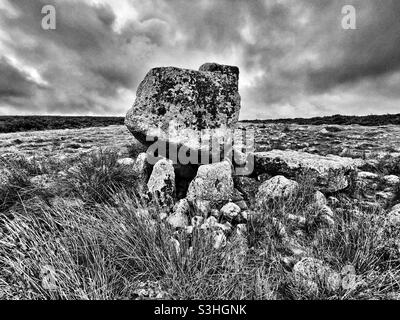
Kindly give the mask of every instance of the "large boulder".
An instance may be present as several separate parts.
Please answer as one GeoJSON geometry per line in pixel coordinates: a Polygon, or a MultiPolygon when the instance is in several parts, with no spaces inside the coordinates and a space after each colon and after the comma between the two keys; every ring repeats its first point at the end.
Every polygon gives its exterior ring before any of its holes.
{"type": "Polygon", "coordinates": [[[157,151],[158,155],[172,159],[174,163],[178,162],[178,154],[186,155],[191,152],[190,162],[204,163],[212,157],[217,158],[222,158],[225,145],[232,136],[231,132],[238,120],[240,108],[240,97],[238,90],[239,68],[232,66],[226,66],[213,63],[209,63],[200,67],[199,71],[183,69],[173,67],[153,68],[138,87],[135,104],[127,113],[125,124],[133,135],[142,143],[150,147],[157,140],[157,151]]]}
{"type": "Polygon", "coordinates": [[[358,160],[331,155],[327,156],[322,156],[305,152],[276,150],[265,152],[258,152],[253,154],[255,163],[255,170],[256,174],[261,174],[266,173],[276,175],[282,175],[288,178],[296,178],[302,175],[305,175],[313,180],[317,189],[325,193],[331,193],[343,190],[350,186],[354,182],[357,170],[359,164],[358,160]]]}
{"type": "Polygon", "coordinates": [[[200,166],[198,170],[197,175],[190,185],[188,191],[187,198],[191,203],[203,202],[205,201],[209,203],[210,207],[220,206],[229,202],[232,197],[234,191],[234,187],[232,175],[232,168],[231,163],[227,161],[224,161],[219,163],[200,166]]]}

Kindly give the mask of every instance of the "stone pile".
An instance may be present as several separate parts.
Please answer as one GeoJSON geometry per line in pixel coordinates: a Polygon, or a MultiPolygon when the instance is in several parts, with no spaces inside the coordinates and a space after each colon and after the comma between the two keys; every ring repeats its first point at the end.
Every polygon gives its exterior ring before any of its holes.
{"type": "MultiPolygon", "coordinates": [[[[313,214],[308,217],[287,213],[282,220],[273,218],[271,222],[290,254],[282,260],[293,268],[294,276],[300,279],[309,290],[315,290],[317,282],[323,281],[331,290],[337,290],[340,276],[321,262],[310,257],[310,253],[294,239],[289,237],[286,228],[287,223],[301,237],[305,229],[312,224],[328,229],[335,226],[335,217],[332,208],[338,201],[335,197],[338,193],[352,193],[362,185],[374,186],[370,181],[375,181],[378,190],[391,199],[400,184],[400,178],[386,175],[381,182],[375,175],[358,172],[358,168],[363,165],[362,161],[333,155],[323,156],[298,151],[284,150],[241,153],[243,149],[232,144],[233,130],[237,124],[240,108],[240,96],[238,92],[239,69],[235,67],[209,63],[202,66],[199,71],[180,69],[171,67],[151,69],[139,87],[136,100],[126,117],[126,125],[133,135],[148,148],[147,153],[141,153],[135,161],[121,160],[125,165],[132,166],[139,180],[139,194],[146,195],[160,206],[161,218],[175,230],[191,234],[195,228],[210,232],[214,240],[214,248],[218,249],[230,243],[239,243],[238,251],[243,258],[247,250],[246,225],[250,219],[269,214],[265,208],[275,203],[293,201],[301,190],[300,183],[306,176],[314,187],[309,207],[313,214]],[[238,174],[236,168],[244,165],[252,170],[244,175],[238,174]],[[213,144],[203,144],[204,132],[208,133],[206,141],[217,141],[213,144]],[[183,161],[179,154],[187,155],[193,162],[183,161]],[[228,158],[232,153],[240,157],[228,158]],[[227,140],[230,144],[227,153],[227,140]]],[[[399,210],[394,207],[388,222],[392,225],[398,224],[399,210]]],[[[368,187],[365,192],[370,193],[368,187]]]]}

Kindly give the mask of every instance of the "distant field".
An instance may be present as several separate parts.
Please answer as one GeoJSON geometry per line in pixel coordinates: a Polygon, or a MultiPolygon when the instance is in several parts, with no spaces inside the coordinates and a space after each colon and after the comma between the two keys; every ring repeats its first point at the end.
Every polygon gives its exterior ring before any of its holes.
{"type": "Polygon", "coordinates": [[[112,125],[121,125],[125,122],[123,117],[99,117],[77,116],[66,117],[64,116],[0,116],[0,133],[22,132],[27,131],[37,131],[61,129],[78,129],[90,127],[102,127],[112,125]]]}
{"type": "MultiPolygon", "coordinates": [[[[99,117],[77,116],[67,117],[69,116],[0,116],[0,133],[5,133],[31,131],[37,131],[63,129],[79,129],[91,127],[101,127],[113,125],[124,125],[124,117],[99,117]]],[[[353,116],[334,115],[325,117],[305,118],[273,119],[259,120],[243,120],[242,123],[255,123],[259,124],[268,123],[283,123],[305,125],[349,125],[356,124],[366,126],[395,125],[400,125],[400,114],[389,114],[385,115],[353,116]]]]}
{"type": "Polygon", "coordinates": [[[400,125],[400,114],[387,114],[385,115],[379,115],[357,116],[352,116],[336,115],[323,117],[305,118],[273,119],[275,120],[245,120],[241,122],[262,123],[287,123],[303,125],[351,125],[356,124],[366,126],[396,125],[400,125]]]}

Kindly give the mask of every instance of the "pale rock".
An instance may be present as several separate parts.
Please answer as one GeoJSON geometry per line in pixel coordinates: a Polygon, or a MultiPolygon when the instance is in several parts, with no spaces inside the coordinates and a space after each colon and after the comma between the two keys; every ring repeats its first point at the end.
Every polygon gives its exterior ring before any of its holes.
{"type": "Polygon", "coordinates": [[[190,184],[187,195],[187,199],[191,202],[195,202],[197,200],[203,200],[210,201],[211,206],[215,207],[221,204],[227,203],[231,199],[234,189],[232,175],[232,169],[231,165],[227,160],[222,162],[208,165],[203,165],[199,167],[196,177],[190,184]]]}
{"type": "Polygon", "coordinates": [[[283,175],[289,178],[294,178],[301,175],[306,175],[313,180],[318,190],[325,193],[337,192],[345,189],[350,186],[355,178],[360,161],[358,160],[331,155],[325,156],[290,150],[273,150],[271,151],[254,153],[255,163],[255,172],[258,174],[265,173],[269,173],[277,175],[283,175]]]}
{"type": "Polygon", "coordinates": [[[227,204],[221,208],[221,214],[226,218],[230,220],[232,220],[234,219],[240,214],[241,210],[239,206],[233,203],[229,203],[227,204]]]}
{"type": "Polygon", "coordinates": [[[128,158],[122,158],[117,160],[117,163],[122,166],[132,167],[134,166],[136,161],[134,160],[136,159],[128,158]]]}
{"type": "Polygon", "coordinates": [[[299,186],[297,182],[286,178],[283,176],[276,176],[271,179],[266,181],[260,186],[257,194],[256,195],[256,202],[257,206],[261,206],[266,205],[270,202],[273,201],[287,200],[292,196],[296,194],[299,186]]]}
{"type": "Polygon", "coordinates": [[[164,159],[157,161],[154,167],[151,175],[149,180],[147,184],[149,192],[158,202],[162,207],[170,208],[174,205],[175,197],[175,175],[173,166],[171,161],[164,159]]]}
{"type": "Polygon", "coordinates": [[[317,295],[319,292],[320,285],[325,289],[326,289],[330,292],[335,292],[340,289],[341,285],[341,278],[340,273],[336,272],[319,260],[314,258],[304,258],[293,266],[293,275],[296,282],[299,285],[304,289],[310,294],[317,295]]]}
{"type": "Polygon", "coordinates": [[[185,199],[183,199],[176,203],[173,210],[174,212],[167,218],[167,222],[173,227],[177,229],[183,229],[189,225],[189,217],[190,207],[188,201],[185,199]]]}

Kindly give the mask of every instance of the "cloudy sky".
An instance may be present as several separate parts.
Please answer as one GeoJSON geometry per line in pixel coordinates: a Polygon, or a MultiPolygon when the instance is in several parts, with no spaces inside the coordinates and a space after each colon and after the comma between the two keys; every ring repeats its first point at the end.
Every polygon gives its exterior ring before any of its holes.
{"type": "Polygon", "coordinates": [[[400,113],[400,0],[138,0],[0,0],[0,114],[43,114],[124,115],[134,101],[136,88],[150,68],[158,66],[174,66],[196,69],[205,62],[215,62],[240,66],[240,92],[242,96],[241,119],[258,118],[307,117],[340,113],[353,115],[393,113],[400,113]],[[41,8],[49,4],[55,5],[57,14],[57,30],[43,30],[41,8]],[[357,10],[357,30],[343,30],[342,25],[342,6],[352,4],[357,10]]]}

